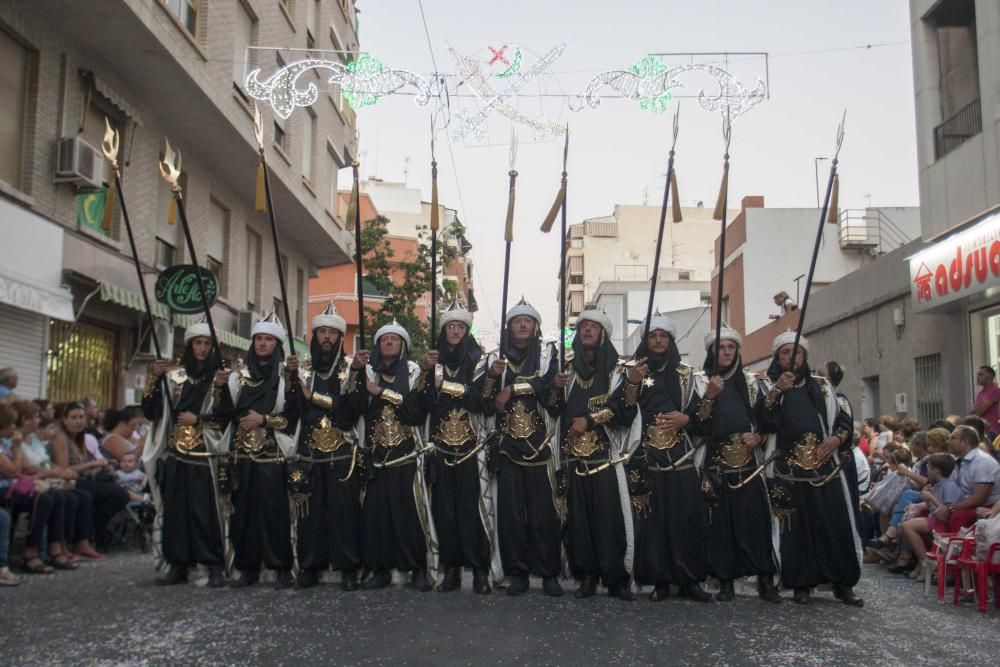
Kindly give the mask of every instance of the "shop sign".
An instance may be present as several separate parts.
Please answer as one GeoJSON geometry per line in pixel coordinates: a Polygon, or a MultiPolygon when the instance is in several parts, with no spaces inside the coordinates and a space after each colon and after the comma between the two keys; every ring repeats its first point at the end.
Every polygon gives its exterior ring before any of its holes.
{"type": "Polygon", "coordinates": [[[996,210],[965,230],[944,239],[923,250],[909,259],[911,294],[915,312],[922,311],[972,295],[994,286],[1000,286],[1000,210],[996,210]]]}

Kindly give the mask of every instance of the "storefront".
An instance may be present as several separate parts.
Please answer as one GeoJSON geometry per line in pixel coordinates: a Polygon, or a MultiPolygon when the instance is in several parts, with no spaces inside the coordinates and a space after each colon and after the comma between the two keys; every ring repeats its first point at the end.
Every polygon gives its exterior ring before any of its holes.
{"type": "Polygon", "coordinates": [[[46,360],[50,321],[70,323],[74,320],[72,294],[61,284],[63,232],[59,226],[8,200],[0,198],[0,284],[0,367],[13,367],[20,377],[16,393],[27,398],[43,396],[46,390],[46,360]]]}
{"type": "Polygon", "coordinates": [[[987,365],[1000,372],[1000,207],[996,207],[972,219],[960,229],[936,241],[909,259],[911,299],[914,313],[946,313],[954,315],[954,332],[949,332],[948,339],[955,343],[941,352],[961,359],[961,373],[942,373],[940,360],[928,359],[922,367],[918,365],[918,396],[923,372],[924,394],[934,401],[937,395],[962,397],[960,401],[953,401],[953,411],[967,413],[978,390],[975,385],[975,371],[978,366],[987,365]]]}

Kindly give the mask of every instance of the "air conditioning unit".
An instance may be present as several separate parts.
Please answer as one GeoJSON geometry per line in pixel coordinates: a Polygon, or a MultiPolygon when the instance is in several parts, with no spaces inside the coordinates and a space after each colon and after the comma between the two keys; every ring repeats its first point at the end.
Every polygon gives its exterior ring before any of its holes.
{"type": "Polygon", "coordinates": [[[98,190],[103,187],[104,157],[99,149],[89,144],[79,136],[62,138],[58,140],[57,147],[55,183],[73,183],[79,189],[98,190]]]}
{"type": "Polygon", "coordinates": [[[237,334],[241,337],[249,339],[254,325],[260,318],[258,314],[254,311],[248,310],[238,311],[237,334]]]}

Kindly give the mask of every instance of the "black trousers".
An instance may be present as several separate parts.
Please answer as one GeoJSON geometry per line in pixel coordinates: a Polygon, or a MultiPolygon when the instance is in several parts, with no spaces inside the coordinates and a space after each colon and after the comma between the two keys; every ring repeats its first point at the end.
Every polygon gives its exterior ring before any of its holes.
{"type": "Polygon", "coordinates": [[[27,513],[29,517],[29,527],[25,542],[25,547],[38,549],[43,546],[41,542],[42,538],[43,528],[47,529],[47,543],[63,542],[64,536],[64,519],[65,501],[64,496],[50,492],[43,493],[35,493],[31,495],[12,494],[9,499],[12,517],[22,513],[27,513]]]}
{"type": "Polygon", "coordinates": [[[518,466],[506,456],[500,456],[497,473],[498,497],[498,534],[500,554],[505,576],[526,576],[530,574],[545,577],[554,577],[560,575],[560,521],[554,505],[551,484],[546,466],[518,466]]]}
{"type": "Polygon", "coordinates": [[[222,566],[224,553],[222,533],[216,502],[215,488],[211,468],[202,462],[190,463],[169,455],[162,464],[161,491],[163,502],[162,547],[165,560],[172,565],[187,566],[202,564],[209,566],[222,566]]]}
{"type": "Polygon", "coordinates": [[[106,528],[108,524],[115,515],[124,510],[128,503],[129,497],[126,490],[113,481],[88,477],[80,477],[77,481],[77,488],[86,491],[91,494],[93,502],[93,522],[96,535],[96,544],[101,547],[106,546],[107,540],[106,528]]]}
{"type": "Polygon", "coordinates": [[[635,577],[639,583],[659,585],[670,584],[683,585],[701,582],[707,575],[705,552],[706,527],[704,502],[698,475],[694,467],[670,472],[648,470],[647,477],[651,492],[648,511],[640,517],[636,554],[635,577]]]}
{"type": "Polygon", "coordinates": [[[431,464],[435,469],[431,498],[432,510],[440,553],[440,562],[443,567],[470,567],[476,569],[488,569],[490,562],[490,545],[480,513],[481,488],[479,463],[475,456],[455,467],[446,464],[444,456],[439,454],[432,459],[431,464]]]}
{"type": "Polygon", "coordinates": [[[284,463],[259,463],[242,458],[236,461],[232,471],[232,501],[234,510],[230,523],[230,536],[234,551],[234,566],[242,572],[259,571],[263,566],[273,570],[291,570],[293,563],[290,530],[290,510],[286,484],[284,463]]]}
{"type": "Polygon", "coordinates": [[[718,496],[718,503],[709,510],[707,551],[708,573],[721,580],[731,580],[745,576],[772,576],[777,572],[771,536],[772,524],[765,480],[759,477],[742,489],[731,489],[727,484],[738,484],[741,478],[732,472],[719,475],[723,481],[718,496]]]}
{"type": "Polygon", "coordinates": [[[66,490],[58,489],[53,489],[49,492],[63,498],[65,503],[64,518],[64,539],[69,544],[75,544],[85,540],[94,540],[93,513],[93,499],[90,493],[81,489],[66,490]]]}
{"type": "Polygon", "coordinates": [[[365,567],[370,570],[382,571],[394,569],[405,570],[423,569],[427,567],[426,551],[427,547],[425,535],[418,516],[414,491],[414,476],[417,470],[416,461],[393,468],[376,469],[368,480],[362,514],[363,558],[365,567]]]}
{"type": "Polygon", "coordinates": [[[576,476],[572,465],[567,472],[568,485],[567,494],[567,524],[565,528],[565,538],[570,567],[574,577],[578,579],[587,576],[599,578],[610,589],[627,583],[629,577],[624,564],[627,540],[617,475],[615,469],[611,468],[590,477],[576,476]]]}
{"type": "Polygon", "coordinates": [[[310,470],[311,490],[308,514],[299,518],[297,526],[297,541],[299,565],[302,570],[324,570],[330,568],[335,570],[354,571],[361,567],[361,509],[360,498],[361,488],[360,471],[356,469],[348,480],[339,481],[348,474],[350,459],[331,463],[313,463],[310,470]]]}

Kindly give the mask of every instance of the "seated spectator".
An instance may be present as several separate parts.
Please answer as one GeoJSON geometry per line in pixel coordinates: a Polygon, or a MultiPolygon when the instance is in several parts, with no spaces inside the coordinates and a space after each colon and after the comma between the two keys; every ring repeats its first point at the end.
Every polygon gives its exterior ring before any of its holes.
{"type": "Polygon", "coordinates": [[[41,420],[44,421],[51,422],[55,420],[55,406],[48,400],[39,398],[32,401],[39,407],[41,420]]]}
{"type": "Polygon", "coordinates": [[[132,436],[141,426],[145,419],[141,406],[132,405],[117,411],[110,411],[106,413],[104,421],[105,436],[101,442],[101,448],[106,456],[114,459],[120,463],[124,454],[131,453],[141,456],[142,446],[133,441],[132,436]]]}
{"type": "Polygon", "coordinates": [[[69,403],[61,406],[57,411],[59,430],[50,443],[54,467],[72,470],[79,474],[76,486],[89,492],[93,496],[94,510],[94,523],[97,546],[100,550],[107,545],[107,527],[112,518],[126,507],[129,499],[126,491],[118,486],[113,464],[104,457],[95,438],[85,431],[87,420],[83,405],[79,403],[69,403]]]}
{"type": "Polygon", "coordinates": [[[0,494],[15,516],[22,512],[29,515],[29,528],[23,552],[22,570],[35,574],[51,574],[56,569],[76,569],[77,565],[68,557],[63,548],[64,514],[64,503],[62,498],[47,491],[33,476],[23,473],[23,455],[21,451],[21,435],[15,428],[16,414],[12,408],[5,404],[0,406],[0,494]],[[42,531],[47,527],[48,549],[52,564],[48,565],[41,559],[42,531]]]}
{"type": "Polygon", "coordinates": [[[0,586],[18,586],[21,582],[20,578],[13,574],[9,567],[9,548],[11,529],[11,518],[9,513],[4,509],[0,507],[0,586]]]}
{"type": "Polygon", "coordinates": [[[937,429],[941,429],[945,430],[950,434],[954,429],[956,424],[953,423],[949,420],[936,420],[929,425],[929,430],[937,429]]]}
{"type": "Polygon", "coordinates": [[[150,498],[145,492],[147,481],[147,477],[142,471],[137,468],[137,456],[133,453],[128,453],[122,456],[120,463],[120,467],[116,472],[119,485],[127,491],[130,499],[130,504],[149,502],[150,498]]]}
{"type": "Polygon", "coordinates": [[[960,415],[953,414],[947,416],[944,420],[952,425],[952,430],[959,425],[962,419],[960,415]]]}
{"type": "Polygon", "coordinates": [[[909,505],[920,501],[921,490],[928,484],[927,471],[928,440],[926,431],[919,431],[914,434],[911,444],[911,453],[915,460],[912,470],[905,462],[899,462],[895,465],[894,472],[908,479],[909,488],[901,494],[895,506],[894,512],[888,521],[888,525],[880,538],[872,541],[869,545],[878,548],[892,548],[898,534],[898,527],[902,520],[906,509],[909,505]]]}
{"type": "Polygon", "coordinates": [[[866,440],[869,460],[872,461],[877,449],[879,448],[878,442],[878,438],[881,428],[877,420],[873,418],[866,418],[863,423],[863,434],[866,440]]]}
{"type": "Polygon", "coordinates": [[[0,369],[0,400],[5,400],[12,395],[18,384],[18,375],[14,368],[9,367],[0,369]]]}
{"type": "Polygon", "coordinates": [[[878,444],[879,447],[883,447],[887,444],[893,441],[893,433],[897,427],[895,418],[890,415],[882,415],[878,420],[880,427],[878,435],[879,439],[878,444]]]}
{"type": "Polygon", "coordinates": [[[945,509],[959,502],[963,498],[963,493],[955,477],[956,460],[949,454],[940,453],[929,455],[927,468],[930,484],[921,492],[923,509],[931,515],[924,517],[918,517],[904,521],[901,526],[901,531],[910,549],[900,553],[900,559],[889,571],[902,572],[926,559],[926,543],[932,531],[941,532],[951,532],[948,525],[935,516],[941,508],[945,509]]]}
{"type": "Polygon", "coordinates": [[[987,425],[986,421],[976,415],[968,415],[962,419],[960,425],[968,426],[975,430],[979,438],[979,448],[986,452],[990,451],[986,443],[986,435],[987,425]]]}
{"type": "Polygon", "coordinates": [[[913,435],[920,430],[920,424],[915,418],[906,418],[899,423],[897,431],[901,436],[901,443],[908,446],[912,440],[913,435]]]}
{"type": "Polygon", "coordinates": [[[23,472],[48,481],[51,494],[62,498],[64,505],[64,542],[74,548],[68,554],[74,561],[76,556],[96,560],[104,558],[93,548],[94,533],[93,520],[93,500],[90,493],[76,486],[78,474],[72,470],[53,468],[47,445],[52,438],[51,423],[42,429],[39,406],[33,401],[16,401],[13,407],[17,413],[17,425],[22,437],[21,449],[24,459],[23,472]]]}

